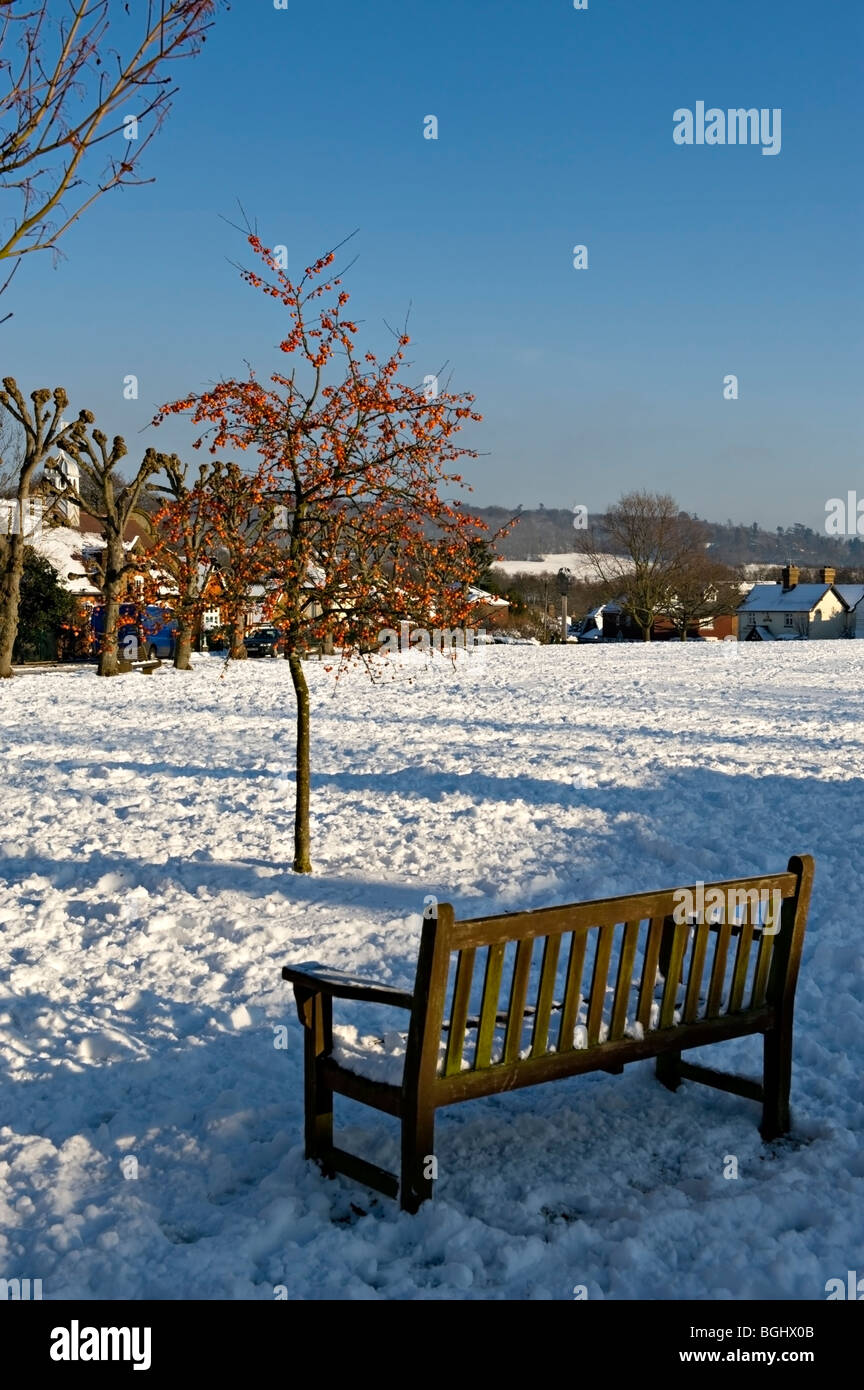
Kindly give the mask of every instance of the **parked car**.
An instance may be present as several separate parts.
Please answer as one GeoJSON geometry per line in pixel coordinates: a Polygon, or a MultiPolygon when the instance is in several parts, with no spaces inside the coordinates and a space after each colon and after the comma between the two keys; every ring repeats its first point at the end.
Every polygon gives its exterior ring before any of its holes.
{"type": "Polygon", "coordinates": [[[244,637],[244,644],[248,656],[267,656],[276,657],[283,651],[284,645],[282,634],[277,628],[270,626],[263,626],[254,629],[244,637]]]}

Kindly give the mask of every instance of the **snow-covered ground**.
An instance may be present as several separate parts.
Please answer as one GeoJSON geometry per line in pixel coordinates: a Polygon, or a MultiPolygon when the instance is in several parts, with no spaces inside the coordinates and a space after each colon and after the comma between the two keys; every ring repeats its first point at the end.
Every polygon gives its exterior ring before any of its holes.
{"type": "MultiPolygon", "coordinates": [[[[358,670],[339,682],[310,662],[314,727],[314,876],[291,875],[292,695],[286,662],[199,663],[193,671],[99,681],[90,669],[26,674],[0,685],[4,786],[0,823],[0,1051],[7,1073],[0,1110],[0,1276],[42,1278],[45,1297],[272,1298],[282,1285],[290,1298],[568,1298],[584,1283],[591,1298],[824,1299],[826,1280],[860,1267],[864,1208],[864,942],[861,907],[864,890],[864,643],[487,648],[461,665],[399,665],[376,687],[358,670]],[[818,873],[798,997],[791,1139],[763,1146],[754,1103],[685,1082],[676,1096],[657,1085],[650,1062],[456,1106],[437,1116],[437,1196],[413,1218],[348,1180],[325,1181],[302,1157],[301,1030],[280,965],[311,959],[411,987],[425,894],[451,901],[464,916],[777,869],[799,850],[815,853],[818,873]]],[[[396,1161],[396,1122],[346,1102],[336,1113],[350,1146],[388,1167],[396,1161]]],[[[706,1051],[709,1063],[758,1074],[759,1041],[751,1038],[706,1051]]],[[[394,1020],[345,1006],[341,1019],[367,1033],[394,1020]]]]}
{"type": "MultiPolygon", "coordinates": [[[[569,569],[574,580],[597,580],[597,572],[589,557],[580,551],[557,554],[548,554],[539,559],[528,560],[508,559],[494,562],[493,568],[510,575],[522,573],[527,574],[557,573],[562,568],[569,569]]],[[[624,557],[600,555],[599,558],[607,563],[615,573],[622,573],[630,566],[624,557]]]]}

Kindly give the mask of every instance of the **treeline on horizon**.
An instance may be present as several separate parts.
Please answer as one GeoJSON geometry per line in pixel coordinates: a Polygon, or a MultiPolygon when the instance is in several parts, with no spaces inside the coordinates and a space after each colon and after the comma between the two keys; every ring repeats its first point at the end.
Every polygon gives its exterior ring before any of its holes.
{"type": "MultiPolygon", "coordinates": [[[[788,560],[801,566],[829,565],[858,568],[864,565],[864,541],[861,537],[831,536],[796,522],[792,526],[766,530],[756,523],[712,522],[687,512],[704,525],[708,534],[712,559],[730,566],[753,564],[783,564],[788,560]]],[[[496,549],[504,560],[540,560],[544,555],[570,553],[579,549],[579,537],[585,533],[574,529],[572,510],[542,507],[531,509],[495,506],[481,507],[472,504],[472,513],[482,518],[493,532],[512,518],[518,518],[518,522],[509,533],[496,542],[496,549]]],[[[590,515],[589,524],[602,533],[603,513],[590,515]]]]}

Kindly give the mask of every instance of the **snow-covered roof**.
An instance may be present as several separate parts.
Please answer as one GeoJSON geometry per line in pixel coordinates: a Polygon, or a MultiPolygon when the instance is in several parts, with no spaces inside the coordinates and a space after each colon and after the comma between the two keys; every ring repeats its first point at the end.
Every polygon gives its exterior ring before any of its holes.
{"type": "Polygon", "coordinates": [[[64,588],[71,593],[82,596],[96,596],[100,593],[88,577],[82,561],[82,536],[77,530],[66,527],[51,527],[33,537],[31,543],[34,550],[50,562],[56,571],[64,588]]]}
{"type": "Polygon", "coordinates": [[[850,609],[855,609],[864,597],[864,584],[834,584],[833,588],[847,604],[850,609]]]}
{"type": "Polygon", "coordinates": [[[738,607],[738,612],[810,612],[832,587],[824,583],[808,584],[799,584],[785,591],[780,583],[755,585],[747,597],[738,607]]]}
{"type": "Polygon", "coordinates": [[[509,607],[509,601],[499,597],[481,589],[475,586],[468,586],[468,600],[472,603],[479,603],[489,607],[509,607]]]}
{"type": "Polygon", "coordinates": [[[599,605],[588,610],[586,617],[596,618],[604,613],[615,614],[620,614],[622,611],[620,604],[613,600],[607,602],[599,605]]]}

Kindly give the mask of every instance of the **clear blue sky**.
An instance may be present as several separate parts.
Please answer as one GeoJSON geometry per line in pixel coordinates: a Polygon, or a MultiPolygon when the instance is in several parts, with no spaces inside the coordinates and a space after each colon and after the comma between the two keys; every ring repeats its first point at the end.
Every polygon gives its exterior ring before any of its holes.
{"type": "Polygon", "coordinates": [[[241,237],[222,218],[237,220],[238,199],[270,244],[285,243],[295,269],[358,227],[347,288],[374,347],[387,346],[383,320],[398,322],[410,306],[414,378],[450,362],[453,388],[474,390],[484,421],[469,438],[487,454],[466,469],[479,503],[602,507],[628,487],[668,490],[688,509],[718,520],[823,526],[826,498],[864,487],[861,459],[862,6],[855,0],[729,0],[713,7],[690,0],[589,0],[588,11],[574,11],[571,0],[291,0],[286,12],[266,0],[233,0],[198,59],[178,67],[181,89],[168,123],[145,157],[156,184],[105,196],[62,242],[63,260],[29,256],[0,304],[15,317],[2,328],[2,368],[25,386],[65,384],[75,405],[93,408],[107,433],[124,433],[135,453],[149,443],[182,449],[188,437],[180,424],[140,433],[158,404],[254,365],[277,367],[285,312],[243,285],[229,261],[247,258],[241,237]],[[771,158],[756,147],[675,145],[673,110],[706,106],[782,108],[782,150],[771,158]],[[139,377],[140,400],[123,400],[125,374],[139,377]],[[723,400],[723,377],[738,375],[740,399],[723,400]],[[575,244],[588,245],[589,269],[572,267],[575,244]],[[439,140],[423,139],[423,117],[439,120],[439,140]]]}

